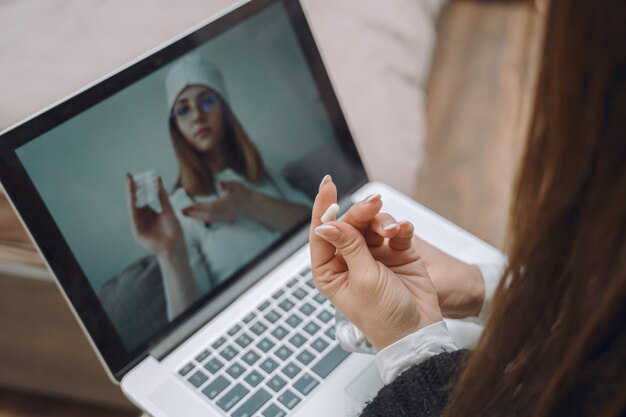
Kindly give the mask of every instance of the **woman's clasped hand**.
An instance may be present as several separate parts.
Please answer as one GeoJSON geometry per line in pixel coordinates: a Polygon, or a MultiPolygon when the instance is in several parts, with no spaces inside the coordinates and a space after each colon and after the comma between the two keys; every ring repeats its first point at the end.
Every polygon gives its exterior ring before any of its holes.
{"type": "Polygon", "coordinates": [[[327,210],[337,199],[337,189],[328,175],[322,182],[313,206],[310,236],[311,257],[313,276],[320,292],[325,296],[364,333],[378,351],[420,329],[442,320],[443,315],[461,317],[478,314],[484,293],[484,288],[478,268],[455,259],[415,236],[413,225],[407,221],[398,222],[389,214],[381,213],[382,203],[380,195],[373,195],[355,204],[338,220],[321,221],[327,210]]]}

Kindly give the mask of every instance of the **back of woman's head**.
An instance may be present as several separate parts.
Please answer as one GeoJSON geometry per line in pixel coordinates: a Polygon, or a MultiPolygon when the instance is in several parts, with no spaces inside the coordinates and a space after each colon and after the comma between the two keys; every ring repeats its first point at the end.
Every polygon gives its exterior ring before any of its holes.
{"type": "Polygon", "coordinates": [[[626,410],[626,0],[551,0],[548,14],[542,61],[527,145],[517,180],[511,219],[508,271],[495,296],[483,336],[476,350],[466,362],[445,413],[449,416],[469,415],[526,416],[577,415],[617,416],[626,410]]]}

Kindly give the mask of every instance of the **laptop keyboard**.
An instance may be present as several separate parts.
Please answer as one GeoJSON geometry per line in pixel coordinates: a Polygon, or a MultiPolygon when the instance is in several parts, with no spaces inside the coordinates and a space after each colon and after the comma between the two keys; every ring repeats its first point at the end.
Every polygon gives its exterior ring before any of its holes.
{"type": "Polygon", "coordinates": [[[178,370],[177,376],[206,400],[216,405],[228,416],[237,417],[261,416],[266,417],[280,417],[288,415],[328,377],[333,370],[349,356],[338,344],[335,337],[334,312],[330,302],[316,290],[308,267],[252,310],[226,332],[210,342],[178,370]]]}

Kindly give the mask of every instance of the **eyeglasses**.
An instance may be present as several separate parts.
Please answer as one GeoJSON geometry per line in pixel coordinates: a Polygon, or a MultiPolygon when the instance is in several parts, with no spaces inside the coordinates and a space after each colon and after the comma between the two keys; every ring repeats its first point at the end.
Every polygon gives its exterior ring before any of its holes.
{"type": "MultiPolygon", "coordinates": [[[[218,99],[215,94],[211,94],[211,95],[201,98],[198,103],[197,108],[203,113],[207,113],[217,105],[218,99]]],[[[172,111],[171,117],[176,118],[187,120],[191,119],[192,113],[192,107],[187,103],[175,107],[172,111]]]]}

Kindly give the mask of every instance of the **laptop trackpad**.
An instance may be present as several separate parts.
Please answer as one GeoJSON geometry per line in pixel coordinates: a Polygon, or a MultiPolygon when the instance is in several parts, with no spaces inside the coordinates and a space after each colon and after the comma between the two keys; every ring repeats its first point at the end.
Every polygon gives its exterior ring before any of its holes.
{"type": "Polygon", "coordinates": [[[369,364],[362,372],[349,383],[346,389],[347,393],[358,402],[363,403],[372,399],[384,385],[384,384],[380,377],[378,369],[374,363],[369,364]]]}

